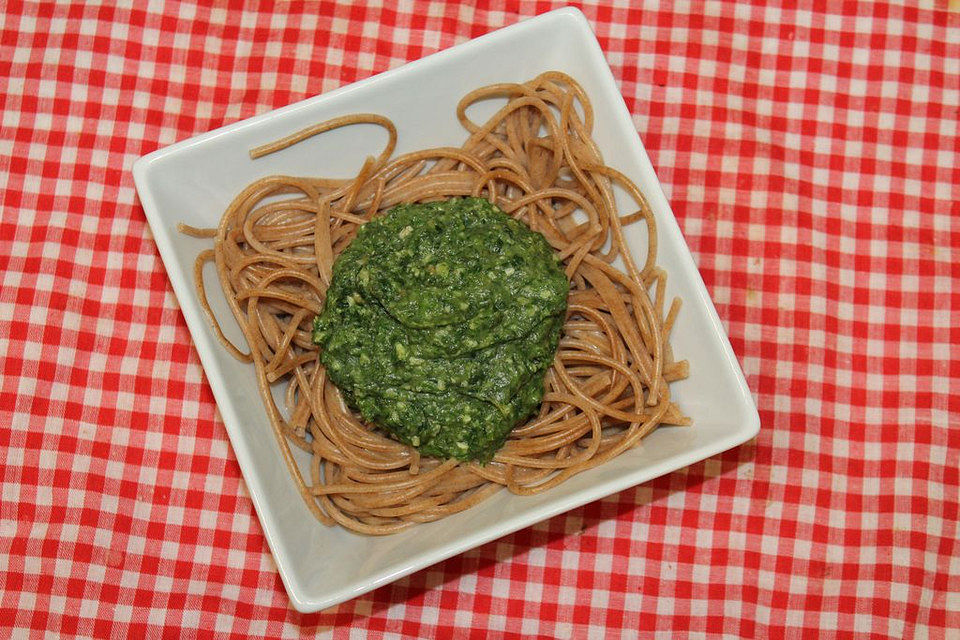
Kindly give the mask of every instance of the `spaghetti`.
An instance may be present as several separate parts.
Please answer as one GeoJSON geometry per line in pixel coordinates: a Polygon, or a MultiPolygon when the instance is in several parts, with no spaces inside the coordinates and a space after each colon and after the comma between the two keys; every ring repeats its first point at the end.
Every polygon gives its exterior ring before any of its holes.
{"type": "Polygon", "coordinates": [[[544,491],[631,448],[661,424],[689,425],[689,421],[671,400],[669,383],[687,376],[687,361],[674,361],[668,338],[681,303],[674,298],[665,312],[666,273],[656,265],[656,220],[638,187],[618,171],[605,165],[591,134],[594,114],[585,92],[571,77],[551,71],[523,84],[495,84],[468,93],[457,106],[457,116],[469,135],[463,146],[434,148],[393,156],[398,134],[392,122],[379,115],[359,114],[333,119],[251,151],[253,158],[276,152],[327,130],[362,123],[383,127],[389,136],[381,155],[368,159],[354,179],[271,176],[249,185],[229,205],[216,230],[180,226],[183,233],[213,239],[213,247],[198,254],[194,272],[200,302],[221,343],[237,358],[253,364],[264,405],[287,467],[307,505],[319,520],[365,534],[388,534],[467,509],[504,488],[521,496],[544,491]],[[428,458],[365,423],[349,409],[317,360],[317,348],[311,341],[311,322],[322,306],[334,262],[361,225],[398,203],[426,202],[456,196],[484,197],[544,236],[562,260],[570,286],[567,316],[557,356],[545,379],[545,394],[539,414],[515,429],[491,462],[484,465],[428,458]],[[247,343],[247,351],[227,340],[208,302],[202,276],[204,264],[214,261],[219,281],[247,343]],[[623,226],[644,222],[649,243],[643,264],[636,264],[624,241],[623,226]],[[506,98],[506,104],[482,125],[471,121],[466,110],[477,101],[506,98]],[[621,216],[615,204],[614,186],[624,189],[637,204],[637,211],[621,216]],[[312,455],[309,475],[300,473],[291,445],[312,455]],[[275,400],[271,387],[285,384],[282,403],[275,400]]]}

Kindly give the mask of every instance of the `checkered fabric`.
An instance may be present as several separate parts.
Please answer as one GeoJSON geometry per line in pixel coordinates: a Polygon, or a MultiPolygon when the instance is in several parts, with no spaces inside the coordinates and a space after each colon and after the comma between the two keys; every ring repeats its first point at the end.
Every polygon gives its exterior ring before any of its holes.
{"type": "Polygon", "coordinates": [[[957,2],[826,2],[809,11],[760,2],[600,3],[581,7],[597,33],[755,394],[763,427],[755,442],[495,541],[322,613],[302,616],[290,607],[134,190],[130,169],[135,158],[180,139],[340,86],[560,5],[545,1],[404,3],[398,8],[277,2],[245,9],[172,2],[133,3],[137,8],[7,0],[0,21],[0,179],[3,185],[0,225],[0,636],[190,637],[198,632],[243,637],[648,637],[960,637],[960,545],[958,539],[960,429],[960,9],[957,2]]]}

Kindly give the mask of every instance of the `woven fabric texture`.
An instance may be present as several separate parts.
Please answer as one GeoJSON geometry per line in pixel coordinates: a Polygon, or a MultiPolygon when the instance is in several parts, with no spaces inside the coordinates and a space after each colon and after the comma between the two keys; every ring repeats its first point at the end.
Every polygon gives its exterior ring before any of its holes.
{"type": "Polygon", "coordinates": [[[353,82],[560,5],[549,2],[404,2],[390,8],[331,2],[198,5],[192,2],[133,3],[138,7],[8,0],[0,16],[0,486],[0,636],[205,637],[482,637],[960,637],[960,531],[960,7],[955,3],[826,2],[805,10],[761,2],[600,2],[581,5],[602,46],[725,326],[760,410],[762,432],[744,446],[482,546],[327,611],[304,616],[291,609],[133,186],[131,166],[139,156],[179,140],[353,82]]]}

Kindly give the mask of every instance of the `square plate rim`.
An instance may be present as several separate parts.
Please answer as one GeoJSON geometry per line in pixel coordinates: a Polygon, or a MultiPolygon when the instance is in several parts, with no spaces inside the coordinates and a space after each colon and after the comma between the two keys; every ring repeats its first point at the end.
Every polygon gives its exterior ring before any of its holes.
{"type": "MultiPolygon", "coordinates": [[[[715,325],[723,339],[724,357],[732,362],[746,420],[725,438],[716,440],[677,456],[674,460],[612,479],[584,490],[565,500],[556,500],[527,511],[447,545],[438,552],[422,553],[407,561],[399,570],[384,572],[356,587],[342,587],[319,597],[309,595],[293,577],[289,557],[275,546],[272,518],[264,516],[260,495],[252,489],[248,491],[283,583],[294,608],[304,614],[328,608],[480,545],[601,498],[685,467],[747,442],[756,436],[760,428],[759,414],[738,361],[700,274],[694,262],[694,287],[705,302],[711,324],[715,325]]],[[[165,267],[173,262],[173,249],[165,232],[158,233],[165,220],[150,188],[150,172],[157,162],[225,135],[251,128],[276,117],[332,100],[344,94],[409,72],[411,68],[440,63],[452,54],[503,38],[508,38],[523,30],[537,27],[556,18],[573,19],[579,28],[586,31],[588,45],[604,59],[599,72],[605,76],[603,80],[616,86],[615,80],[585,16],[576,7],[564,7],[515,23],[359,81],[182,140],[139,157],[132,167],[136,189],[165,267]]],[[[238,452],[235,440],[242,437],[233,427],[233,411],[222,382],[206,372],[219,368],[213,362],[211,355],[197,345],[196,332],[201,329],[179,302],[182,296],[192,294],[170,278],[178,302],[220,411],[245,482],[249,486],[248,472],[255,473],[254,462],[238,452]]],[[[666,219],[657,221],[672,227],[671,231],[678,234],[689,257],[693,259],[672,210],[668,206],[666,219]]],[[[630,114],[618,88],[620,101],[612,107],[630,119],[630,114]]],[[[638,135],[635,142],[644,158],[649,163],[641,139],[638,135]]]]}

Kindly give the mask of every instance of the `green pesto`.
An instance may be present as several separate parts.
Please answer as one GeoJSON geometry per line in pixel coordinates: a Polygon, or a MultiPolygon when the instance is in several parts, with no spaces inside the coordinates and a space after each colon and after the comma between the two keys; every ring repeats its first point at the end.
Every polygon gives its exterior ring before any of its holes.
{"type": "Polygon", "coordinates": [[[556,257],[545,238],[483,199],[457,198],[441,202],[396,206],[386,215],[361,226],[354,240],[336,260],[323,311],[314,320],[313,342],[321,346],[320,361],[349,404],[365,418],[426,455],[442,458],[488,461],[503,444],[511,429],[537,410],[542,400],[544,375],[555,355],[566,311],[568,283],[556,257]]]}

